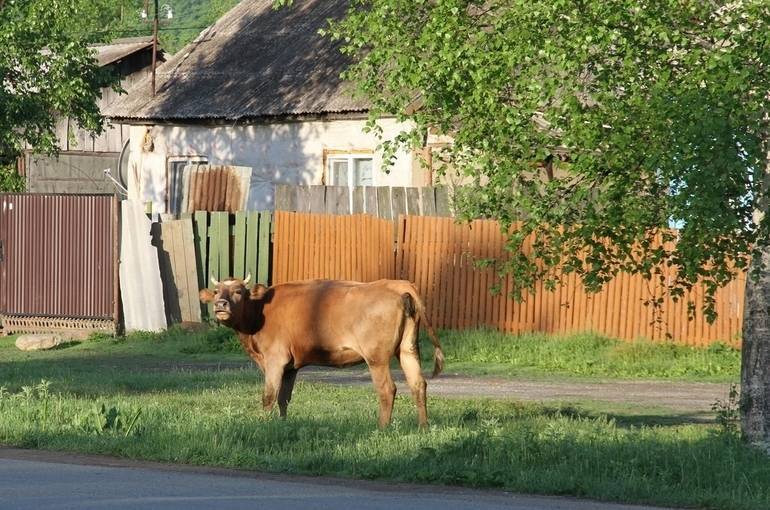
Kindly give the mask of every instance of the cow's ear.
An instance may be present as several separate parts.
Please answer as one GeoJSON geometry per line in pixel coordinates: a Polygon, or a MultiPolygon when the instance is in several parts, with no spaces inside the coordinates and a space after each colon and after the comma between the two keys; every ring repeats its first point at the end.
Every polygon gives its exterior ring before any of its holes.
{"type": "Polygon", "coordinates": [[[252,288],[250,292],[250,299],[255,300],[259,300],[263,298],[267,292],[268,288],[261,284],[255,284],[252,288]]]}
{"type": "Polygon", "coordinates": [[[209,303],[213,301],[215,296],[214,292],[208,289],[202,289],[199,293],[199,297],[201,302],[205,303],[209,303]]]}

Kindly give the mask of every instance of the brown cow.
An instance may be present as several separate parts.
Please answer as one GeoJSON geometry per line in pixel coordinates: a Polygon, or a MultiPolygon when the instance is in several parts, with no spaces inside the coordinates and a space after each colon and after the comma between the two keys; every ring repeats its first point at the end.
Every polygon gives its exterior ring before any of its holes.
{"type": "Polygon", "coordinates": [[[439,342],[425,317],[425,308],[414,286],[408,281],[384,280],[368,283],[346,281],[314,280],[282,284],[268,288],[256,284],[250,291],[246,286],[249,280],[230,279],[220,282],[211,277],[215,290],[200,290],[200,299],[205,303],[213,302],[215,316],[219,322],[235,330],[244,349],[264,372],[263,408],[271,410],[277,398],[281,418],[285,417],[298,369],[308,365],[344,367],[367,362],[380,402],[379,427],[385,427],[390,423],[396,390],[390,371],[390,359],[398,358],[416,403],[419,425],[424,428],[427,424],[426,385],[420,369],[418,338],[419,321],[423,320],[434,347],[434,376],[442,371],[444,358],[439,342]]]}

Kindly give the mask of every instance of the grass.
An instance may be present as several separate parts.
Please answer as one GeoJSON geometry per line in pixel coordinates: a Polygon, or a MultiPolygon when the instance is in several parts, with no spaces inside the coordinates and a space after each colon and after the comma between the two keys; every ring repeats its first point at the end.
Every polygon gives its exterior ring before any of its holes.
{"type": "MultiPolygon", "coordinates": [[[[657,343],[641,340],[630,342],[611,339],[590,333],[556,336],[535,333],[516,336],[487,330],[444,331],[439,337],[444,347],[448,365],[452,371],[478,375],[591,377],[598,378],[653,379],[726,382],[737,380],[740,373],[740,351],[719,342],[706,349],[665,343],[657,343]]],[[[431,354],[425,349],[424,356],[431,354]]]]}
{"type": "MultiPolygon", "coordinates": [[[[15,350],[11,339],[0,339],[0,443],[24,447],[115,455],[142,459],[279,472],[501,488],[527,493],[560,494],[628,502],[735,510],[770,508],[770,459],[741,443],[733,428],[667,415],[662,410],[645,410],[587,402],[545,406],[506,401],[430,398],[431,428],[427,434],[417,431],[414,407],[407,396],[398,396],[392,428],[382,431],[376,429],[377,400],[371,389],[298,382],[286,422],[260,411],[258,403],[261,384],[257,371],[247,365],[232,338],[221,330],[192,334],[174,330],[162,335],[137,335],[118,341],[102,338],[53,351],[25,353],[15,350]]],[[[482,354],[464,335],[442,335],[450,361],[464,355],[491,356],[513,352],[502,344],[482,354]]],[[[607,375],[582,369],[563,373],[607,375]]],[[[545,374],[547,363],[530,361],[545,374]]],[[[636,377],[643,370],[627,370],[636,377]]],[[[604,339],[595,343],[606,350],[604,339]]]]}

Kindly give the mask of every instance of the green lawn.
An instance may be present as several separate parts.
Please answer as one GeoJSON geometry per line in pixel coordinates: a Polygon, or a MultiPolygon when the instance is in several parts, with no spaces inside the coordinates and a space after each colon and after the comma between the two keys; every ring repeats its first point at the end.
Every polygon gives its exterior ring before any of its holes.
{"type": "MultiPolygon", "coordinates": [[[[717,343],[706,349],[666,343],[654,343],[642,340],[631,342],[610,339],[590,333],[556,336],[535,333],[516,336],[485,330],[470,330],[458,332],[446,331],[440,335],[450,371],[480,375],[570,376],[594,378],[659,379],[725,382],[737,381],[740,373],[740,351],[721,343],[717,343]]],[[[425,341],[424,357],[431,354],[425,341]]]]}
{"type": "MultiPolygon", "coordinates": [[[[430,398],[430,431],[418,432],[414,407],[407,396],[398,396],[392,428],[382,432],[376,429],[377,400],[372,389],[299,382],[285,422],[259,410],[260,378],[225,331],[191,334],[176,330],[162,335],[136,335],[124,341],[101,339],[47,352],[22,353],[14,348],[12,338],[0,341],[0,443],[24,447],[106,454],[135,458],[280,472],[501,488],[528,493],[563,494],[619,501],[723,509],[770,509],[770,459],[743,445],[730,427],[687,421],[661,415],[652,420],[627,406],[594,405],[590,402],[548,406],[506,401],[430,398]]],[[[460,336],[442,334],[453,372],[462,353],[460,336]]],[[[559,373],[607,377],[608,373],[563,369],[559,373]]],[[[542,374],[549,370],[546,360],[527,362],[542,374]]],[[[656,377],[682,377],[681,371],[663,372],[656,377]]],[[[626,368],[631,377],[639,377],[642,370],[626,368]]],[[[511,352],[502,346],[488,352],[511,352]]],[[[469,350],[486,356],[477,346],[469,350]]]]}

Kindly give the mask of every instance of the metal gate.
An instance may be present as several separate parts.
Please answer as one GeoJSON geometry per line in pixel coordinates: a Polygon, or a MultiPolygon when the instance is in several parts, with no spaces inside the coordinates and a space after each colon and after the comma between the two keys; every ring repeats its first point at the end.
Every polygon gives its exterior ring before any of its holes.
{"type": "Polygon", "coordinates": [[[0,318],[4,334],[20,332],[45,332],[61,330],[99,330],[114,331],[117,320],[117,199],[109,195],[0,194],[0,318]]]}

